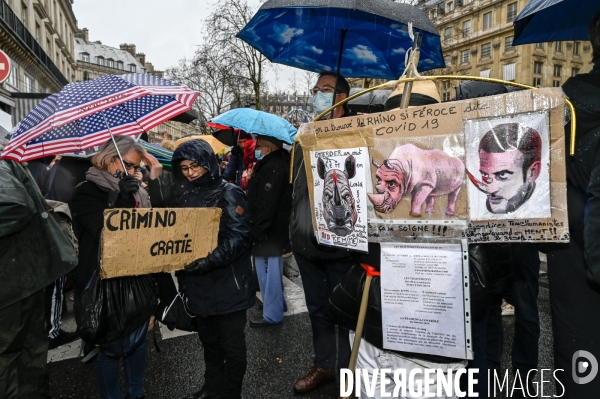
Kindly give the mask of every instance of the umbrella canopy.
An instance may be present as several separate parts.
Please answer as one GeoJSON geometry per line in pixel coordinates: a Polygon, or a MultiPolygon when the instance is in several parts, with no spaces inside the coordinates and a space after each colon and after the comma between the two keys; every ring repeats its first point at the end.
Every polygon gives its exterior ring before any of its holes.
{"type": "Polygon", "coordinates": [[[216,154],[220,152],[226,148],[227,146],[214,137],[210,135],[195,135],[186,137],[180,139],[175,142],[175,146],[176,148],[185,142],[196,139],[200,139],[206,141],[211,147],[216,154]]]}
{"type": "MultiPolygon", "coordinates": [[[[392,92],[392,90],[375,90],[353,99],[347,103],[349,109],[356,112],[365,113],[373,113],[385,111],[385,104],[387,100],[392,92]]],[[[350,96],[365,90],[361,88],[350,88],[350,96]]]]}
{"type": "Polygon", "coordinates": [[[227,146],[231,147],[237,145],[240,139],[250,139],[253,137],[245,132],[241,130],[228,127],[208,122],[207,126],[217,129],[212,134],[215,138],[227,146]]]}
{"type": "Polygon", "coordinates": [[[154,144],[141,140],[137,141],[146,151],[152,155],[164,166],[171,168],[171,162],[173,151],[171,151],[158,145],[154,144]]]}
{"type": "Polygon", "coordinates": [[[127,74],[119,76],[108,75],[89,81],[68,84],[63,90],[46,98],[35,107],[21,123],[0,158],[21,161],[26,161],[46,156],[82,151],[105,143],[112,135],[137,135],[145,132],[177,115],[190,110],[193,102],[199,94],[189,88],[149,74],[127,74]]]}
{"type": "Polygon", "coordinates": [[[595,0],[531,0],[523,9],[514,22],[514,44],[519,45],[531,43],[577,40],[588,40],[587,26],[591,19],[600,8],[600,4],[595,0]]]}
{"type": "Polygon", "coordinates": [[[210,123],[240,129],[246,132],[261,135],[273,137],[291,145],[298,130],[287,121],[279,116],[256,110],[249,108],[237,108],[224,113],[214,118],[207,123],[210,127],[210,123]]]}
{"type": "Polygon", "coordinates": [[[423,35],[418,70],[424,71],[444,66],[439,32],[424,12],[415,6],[384,0],[268,0],[237,36],[257,49],[271,61],[315,72],[326,70],[339,72],[346,77],[362,77],[396,79],[403,74],[406,49],[411,48],[413,42],[408,32],[408,24],[412,22],[413,30],[423,35]],[[341,54],[341,64],[338,70],[338,58],[341,54]]]}

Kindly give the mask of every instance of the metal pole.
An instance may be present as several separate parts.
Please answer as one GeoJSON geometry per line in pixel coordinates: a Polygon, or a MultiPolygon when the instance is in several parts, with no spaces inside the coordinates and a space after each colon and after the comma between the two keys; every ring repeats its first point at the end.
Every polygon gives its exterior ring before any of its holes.
{"type": "MultiPolygon", "coordinates": [[[[341,32],[341,39],[339,51],[338,58],[336,73],[336,78],[333,96],[333,101],[332,105],[336,104],[336,100],[337,92],[338,82],[340,71],[344,44],[347,31],[346,29],[342,29],[341,32]]],[[[335,108],[331,110],[330,119],[333,119],[334,115],[334,112],[336,108],[335,108]]]]}
{"type": "MultiPolygon", "coordinates": [[[[415,68],[417,67],[420,56],[420,48],[422,40],[422,34],[417,32],[414,34],[415,38],[413,44],[411,57],[415,68]]],[[[405,109],[409,107],[411,92],[412,94],[413,81],[405,82],[403,93],[401,98],[400,109],[405,109]]],[[[407,73],[406,77],[411,78],[415,77],[414,70],[413,68],[410,68],[407,73]]],[[[410,64],[406,66],[408,68],[410,64]]]]}
{"type": "Polygon", "coordinates": [[[123,160],[113,135],[106,118],[105,116],[104,109],[101,113],[112,140],[119,158],[122,164],[125,175],[127,172],[127,168],[123,160]]]}

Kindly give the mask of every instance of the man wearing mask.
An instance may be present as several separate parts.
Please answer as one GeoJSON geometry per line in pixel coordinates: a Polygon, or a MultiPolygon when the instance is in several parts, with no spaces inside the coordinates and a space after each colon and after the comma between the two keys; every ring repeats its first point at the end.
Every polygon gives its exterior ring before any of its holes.
{"type": "MultiPolygon", "coordinates": [[[[292,202],[291,234],[293,253],[298,265],[302,280],[313,333],[314,359],[313,364],[308,374],[297,381],[294,386],[294,390],[299,393],[305,393],[323,384],[335,381],[338,369],[348,367],[350,353],[348,329],[339,328],[337,333],[338,343],[336,348],[336,328],[325,312],[333,288],[338,284],[354,263],[351,253],[345,250],[319,245],[315,237],[312,222],[312,214],[302,149],[297,141],[294,150],[292,202]]],[[[333,94],[336,90],[335,104],[349,96],[350,87],[346,79],[331,72],[321,72],[313,91],[313,108],[315,113],[319,114],[332,106],[334,101],[333,94]]],[[[352,115],[344,105],[334,109],[333,118],[347,117],[352,115]]]]}
{"type": "Polygon", "coordinates": [[[263,303],[263,318],[250,321],[250,326],[255,328],[275,326],[283,322],[284,313],[287,309],[283,293],[283,282],[282,278],[284,249],[289,246],[289,220],[291,204],[291,187],[289,183],[289,168],[290,162],[288,150],[282,149],[283,141],[267,136],[258,136],[255,149],[256,164],[251,177],[248,182],[248,199],[253,240],[252,253],[254,264],[258,277],[263,303]]]}

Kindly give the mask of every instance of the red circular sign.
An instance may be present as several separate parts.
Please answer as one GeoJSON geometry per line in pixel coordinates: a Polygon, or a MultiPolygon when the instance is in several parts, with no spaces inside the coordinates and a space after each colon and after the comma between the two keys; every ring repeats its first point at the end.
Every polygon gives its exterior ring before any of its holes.
{"type": "Polygon", "coordinates": [[[11,66],[10,61],[7,55],[1,49],[0,52],[0,83],[4,82],[8,77],[10,73],[11,66]]]}

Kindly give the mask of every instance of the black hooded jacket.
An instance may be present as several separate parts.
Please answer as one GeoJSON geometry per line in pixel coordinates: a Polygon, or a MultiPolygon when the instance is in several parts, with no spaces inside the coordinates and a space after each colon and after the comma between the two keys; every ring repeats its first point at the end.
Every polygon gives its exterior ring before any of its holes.
{"type": "MultiPolygon", "coordinates": [[[[600,74],[582,74],[568,79],[563,86],[563,90],[576,109],[576,156],[567,158],[567,195],[570,238],[583,248],[588,280],[594,288],[600,292],[600,139],[600,74]]],[[[566,128],[565,143],[568,148],[570,141],[570,123],[566,128]]]]}
{"type": "Polygon", "coordinates": [[[185,282],[189,308],[195,314],[203,317],[227,314],[250,308],[254,305],[255,289],[253,284],[250,251],[252,238],[247,200],[241,188],[233,184],[225,182],[220,176],[217,159],[210,145],[205,140],[191,140],[178,147],[172,157],[174,185],[168,194],[167,202],[170,207],[218,207],[222,209],[217,248],[208,256],[219,268],[203,276],[186,276],[185,282]],[[209,171],[195,181],[190,182],[181,174],[180,163],[184,160],[192,160],[209,171]]]}

